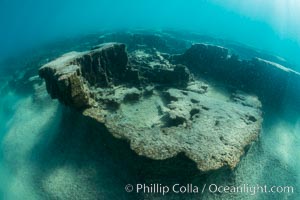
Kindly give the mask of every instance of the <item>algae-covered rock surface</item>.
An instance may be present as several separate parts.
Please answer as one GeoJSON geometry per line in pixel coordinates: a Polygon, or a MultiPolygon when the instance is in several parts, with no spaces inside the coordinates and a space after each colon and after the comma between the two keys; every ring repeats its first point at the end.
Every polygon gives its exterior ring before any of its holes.
{"type": "MultiPolygon", "coordinates": [[[[40,76],[45,79],[48,92],[52,98],[57,98],[66,105],[79,110],[85,115],[94,119],[105,126],[113,136],[124,139],[130,143],[130,147],[138,154],[156,160],[161,160],[173,157],[181,153],[196,163],[199,170],[203,172],[225,168],[234,169],[249,146],[258,138],[262,126],[261,104],[257,96],[237,90],[231,90],[218,86],[212,81],[206,81],[194,75],[179,58],[175,61],[175,56],[152,47],[143,47],[127,52],[125,44],[119,43],[105,43],[94,47],[89,51],[68,53],[41,67],[39,71],[40,76]]],[[[219,47],[208,51],[218,55],[219,47]]]]}

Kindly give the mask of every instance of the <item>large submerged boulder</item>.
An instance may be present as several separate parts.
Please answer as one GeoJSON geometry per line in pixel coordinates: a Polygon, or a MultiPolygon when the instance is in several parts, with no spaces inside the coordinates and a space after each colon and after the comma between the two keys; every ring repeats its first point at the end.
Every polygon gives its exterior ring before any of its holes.
{"type": "MultiPolygon", "coordinates": [[[[78,109],[85,115],[92,118],[105,125],[113,136],[127,140],[132,148],[137,154],[157,160],[170,158],[182,153],[196,163],[199,170],[203,172],[225,168],[234,169],[250,144],[258,138],[261,128],[262,121],[261,112],[261,104],[256,96],[247,94],[237,90],[229,92],[223,88],[218,88],[209,83],[205,83],[198,79],[193,77],[184,63],[179,63],[172,64],[169,60],[172,56],[160,52],[152,48],[133,51],[128,55],[124,44],[112,43],[101,45],[88,52],[71,52],[41,67],[39,72],[41,77],[45,79],[48,91],[52,98],[56,98],[66,105],[78,109]]],[[[217,52],[214,58],[222,55],[227,56],[222,52],[217,52]]]]}

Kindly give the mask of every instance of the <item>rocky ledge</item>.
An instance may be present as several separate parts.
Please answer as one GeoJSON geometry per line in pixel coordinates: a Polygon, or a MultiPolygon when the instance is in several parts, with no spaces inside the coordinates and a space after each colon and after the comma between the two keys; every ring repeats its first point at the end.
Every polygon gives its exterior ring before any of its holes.
{"type": "Polygon", "coordinates": [[[205,82],[194,76],[185,65],[194,70],[187,58],[193,58],[187,53],[179,57],[160,52],[154,48],[148,48],[136,49],[127,54],[125,44],[115,43],[108,43],[97,46],[90,51],[82,52],[71,52],[41,67],[39,71],[39,76],[45,79],[48,93],[54,98],[66,105],[77,109],[85,115],[90,117],[105,125],[113,136],[127,140],[134,151],[140,155],[159,160],[170,158],[182,153],[195,162],[199,170],[205,172],[222,168],[235,168],[249,145],[258,138],[261,128],[262,121],[261,112],[261,104],[257,97],[237,90],[228,90],[214,86],[212,82],[205,82]]]}
{"type": "Polygon", "coordinates": [[[204,44],[194,44],[184,53],[180,55],[173,55],[173,62],[185,64],[194,73],[200,76],[209,77],[225,84],[244,91],[256,94],[262,102],[264,106],[273,108],[275,110],[288,105],[293,105],[295,109],[299,110],[300,106],[300,73],[297,72],[280,64],[262,58],[256,57],[247,60],[240,59],[238,55],[232,52],[230,49],[220,46],[204,44]]]}

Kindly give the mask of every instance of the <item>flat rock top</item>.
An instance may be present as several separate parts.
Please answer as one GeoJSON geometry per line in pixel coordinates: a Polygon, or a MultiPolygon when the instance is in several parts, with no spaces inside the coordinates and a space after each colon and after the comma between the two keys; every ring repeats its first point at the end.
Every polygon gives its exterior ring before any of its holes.
{"type": "Polygon", "coordinates": [[[239,91],[229,92],[222,88],[218,88],[209,83],[205,83],[198,78],[194,78],[186,66],[182,65],[171,64],[168,60],[169,55],[162,54],[154,49],[148,51],[142,50],[132,52],[128,57],[123,44],[101,45],[99,49],[81,53],[70,53],[40,68],[40,76],[46,80],[47,89],[53,98],[57,98],[63,103],[80,110],[85,115],[95,119],[100,123],[104,124],[114,137],[125,139],[129,142],[131,147],[137,154],[159,160],[173,157],[179,153],[183,153],[197,164],[199,170],[205,172],[226,167],[233,169],[237,165],[247,146],[257,139],[260,132],[262,121],[260,108],[261,104],[257,97],[239,91]]]}
{"type": "MultiPolygon", "coordinates": [[[[130,141],[131,148],[139,154],[154,159],[164,159],[172,157],[182,152],[188,157],[196,162],[198,167],[202,171],[206,171],[218,169],[222,167],[227,167],[234,168],[237,164],[244,153],[244,148],[257,138],[260,131],[262,120],[260,110],[260,103],[256,97],[240,94],[235,94],[230,97],[226,94],[214,90],[209,86],[206,93],[199,93],[194,91],[171,88],[164,91],[154,90],[151,96],[141,97],[138,102],[123,103],[117,111],[109,113],[105,119],[106,125],[113,135],[130,141]]],[[[202,85],[198,81],[191,84],[202,85]]],[[[97,112],[96,108],[90,112],[97,112]]]]}

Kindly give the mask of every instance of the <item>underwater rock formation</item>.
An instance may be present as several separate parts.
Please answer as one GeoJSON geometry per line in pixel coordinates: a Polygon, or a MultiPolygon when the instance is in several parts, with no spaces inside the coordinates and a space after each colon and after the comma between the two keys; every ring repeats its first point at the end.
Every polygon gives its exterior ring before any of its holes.
{"type": "Polygon", "coordinates": [[[83,114],[96,120],[105,126],[113,136],[127,140],[132,148],[137,154],[157,160],[167,159],[183,153],[197,164],[198,169],[204,172],[225,168],[235,168],[248,146],[257,139],[261,129],[262,120],[261,113],[261,104],[257,97],[238,91],[228,93],[200,80],[193,77],[183,62],[170,63],[172,56],[152,48],[137,49],[127,54],[125,44],[115,43],[108,43],[96,47],[89,51],[79,53],[71,52],[41,67],[39,71],[40,76],[45,79],[48,92],[52,98],[56,98],[66,105],[80,110],[83,114]]]}
{"type": "Polygon", "coordinates": [[[231,53],[230,49],[219,46],[203,44],[195,44],[183,54],[173,56],[173,62],[184,64],[189,67],[192,72],[201,76],[210,77],[244,91],[253,93],[259,96],[260,100],[267,105],[277,108],[283,104],[289,103],[296,104],[296,108],[300,108],[300,93],[298,89],[300,86],[300,74],[279,64],[261,58],[255,57],[249,60],[242,60],[236,55],[231,53]]]}
{"type": "Polygon", "coordinates": [[[122,75],[126,72],[127,59],[127,55],[125,51],[125,45],[108,44],[108,45],[93,51],[84,53],[72,52],[64,55],[60,58],[47,64],[39,70],[39,75],[47,81],[47,90],[52,98],[57,98],[62,102],[68,105],[74,106],[78,108],[90,106],[92,104],[90,96],[90,92],[88,89],[89,85],[94,86],[108,86],[117,81],[122,80],[122,75]]]}

